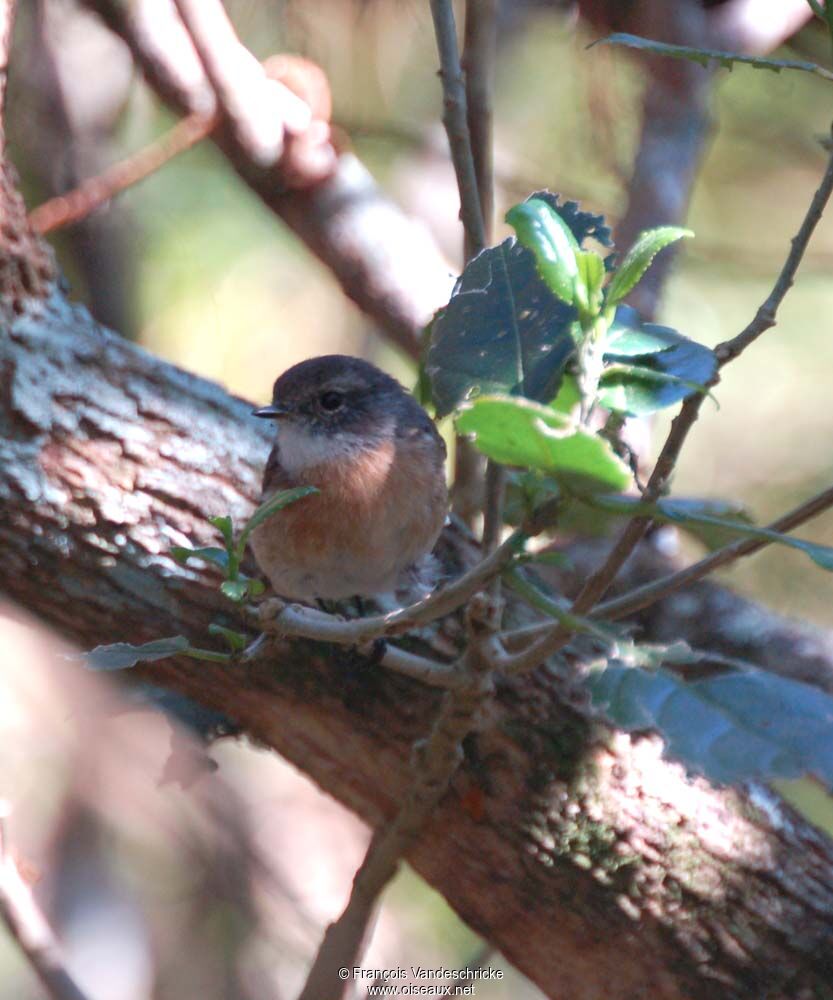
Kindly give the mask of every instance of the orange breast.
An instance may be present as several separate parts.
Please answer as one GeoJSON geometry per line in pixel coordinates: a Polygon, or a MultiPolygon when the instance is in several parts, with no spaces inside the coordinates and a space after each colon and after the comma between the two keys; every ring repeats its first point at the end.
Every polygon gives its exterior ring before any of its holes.
{"type": "Polygon", "coordinates": [[[343,574],[367,581],[362,592],[380,591],[391,588],[391,579],[432,548],[445,518],[447,502],[443,463],[434,442],[395,442],[392,438],[374,448],[342,460],[311,467],[293,485],[314,485],[321,491],[279,512],[257,531],[268,535],[269,556],[265,554],[265,538],[256,539],[255,552],[265,571],[260,552],[275,567],[303,568],[316,577],[343,574]]]}

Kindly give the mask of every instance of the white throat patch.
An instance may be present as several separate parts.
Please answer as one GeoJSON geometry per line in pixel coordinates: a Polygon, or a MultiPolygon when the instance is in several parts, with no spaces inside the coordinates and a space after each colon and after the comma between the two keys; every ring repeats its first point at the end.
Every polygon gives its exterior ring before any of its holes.
{"type": "MultiPolygon", "coordinates": [[[[279,425],[277,440],[281,465],[290,476],[297,476],[309,468],[335,461],[342,460],[366,449],[369,443],[366,436],[341,431],[333,433],[313,433],[288,421],[279,425]]],[[[382,428],[383,433],[388,428],[382,428]]]]}

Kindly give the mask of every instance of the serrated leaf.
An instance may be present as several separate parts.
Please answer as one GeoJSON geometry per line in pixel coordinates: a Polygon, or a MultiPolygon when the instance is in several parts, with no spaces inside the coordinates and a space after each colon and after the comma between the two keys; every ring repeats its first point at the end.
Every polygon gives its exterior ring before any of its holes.
{"type": "Polygon", "coordinates": [[[684,228],[673,226],[666,226],[647,230],[641,233],[616,270],[608,287],[606,300],[609,305],[616,305],[629,294],[641,279],[658,253],[672,243],[684,238],[693,237],[693,231],[684,228]]]}
{"type": "Polygon", "coordinates": [[[319,492],[318,488],[311,486],[302,486],[279,491],[258,507],[249,519],[240,534],[236,548],[237,553],[241,558],[248,539],[252,532],[267,519],[286,507],[308,496],[319,492]]]}
{"type": "Polygon", "coordinates": [[[534,198],[511,208],[506,214],[505,221],[514,228],[519,242],[534,254],[537,270],[551,292],[567,305],[577,305],[575,286],[579,273],[576,256],[579,246],[572,232],[555,210],[542,200],[534,198]]]}
{"type": "Polygon", "coordinates": [[[88,667],[94,670],[105,671],[127,669],[141,662],[153,662],[186,652],[190,647],[190,641],[183,636],[175,636],[156,640],[137,646],[126,643],[120,643],[98,646],[84,655],[88,667]]]}
{"type": "Polygon", "coordinates": [[[221,637],[227,644],[232,651],[242,651],[246,647],[248,640],[247,636],[243,633],[227,628],[216,623],[210,623],[208,627],[209,634],[221,637]]]}
{"type": "Polygon", "coordinates": [[[591,45],[604,44],[620,45],[668,57],[685,59],[706,66],[712,61],[716,61],[719,65],[730,70],[735,63],[746,64],[754,68],[772,71],[777,73],[783,70],[792,70],[806,72],[819,76],[827,80],[833,80],[833,72],[817,64],[808,61],[787,59],[772,59],[738,53],[664,43],[625,33],[614,33],[609,36],[599,40],[591,45]]]}
{"type": "MultiPolygon", "coordinates": [[[[469,262],[456,285],[448,305],[438,313],[431,325],[431,341],[425,365],[438,418],[449,414],[467,400],[488,393],[516,394],[545,403],[554,398],[566,365],[575,348],[578,331],[576,310],[555,298],[537,272],[533,254],[511,238],[482,252],[469,262]]],[[[544,191],[531,196],[556,210],[579,244],[588,237],[608,246],[611,236],[601,217],[580,211],[574,202],[559,204],[557,196],[544,191]]]]}
{"type": "Polygon", "coordinates": [[[208,522],[218,529],[221,533],[226,544],[227,549],[231,550],[233,547],[233,523],[231,517],[227,515],[208,517],[208,522]]]}
{"type": "Polygon", "coordinates": [[[185,565],[190,558],[197,558],[215,565],[224,570],[228,567],[228,552],[224,549],[217,547],[205,547],[192,549],[187,547],[175,546],[170,551],[171,555],[178,563],[185,565]]]}
{"type": "Polygon", "coordinates": [[[241,603],[246,600],[249,594],[249,581],[246,579],[236,579],[234,580],[225,580],[221,585],[221,592],[228,598],[236,603],[241,603]]]}
{"type": "Polygon", "coordinates": [[[582,429],[577,429],[568,418],[550,408],[525,399],[503,396],[486,396],[477,400],[459,414],[456,422],[459,433],[474,435],[476,447],[489,457],[502,464],[538,469],[572,485],[591,490],[610,488],[617,490],[625,489],[631,483],[631,473],[621,460],[614,454],[608,442],[582,429]]]}
{"type": "Polygon", "coordinates": [[[665,742],[667,755],[681,761],[691,770],[721,784],[735,784],[748,781],[798,777],[810,773],[829,786],[833,785],[833,699],[820,689],[761,670],[740,671],[688,682],[665,670],[650,671],[613,665],[584,679],[593,700],[617,726],[629,731],[652,729],[660,733],[665,742]]]}
{"type": "Polygon", "coordinates": [[[533,255],[514,241],[508,239],[496,247],[486,249],[467,265],[447,306],[435,320],[426,366],[437,416],[444,417],[468,399],[484,393],[506,392],[546,402],[555,395],[567,361],[576,349],[571,328],[576,319],[576,311],[554,298],[536,271],[533,255]]]}
{"type": "Polygon", "coordinates": [[[601,405],[616,412],[639,416],[673,405],[705,387],[713,378],[717,368],[716,357],[710,349],[690,340],[671,328],[653,324],[642,323],[637,313],[629,307],[619,307],[604,346],[604,362],[609,370],[603,370],[599,383],[598,398],[601,405]]]}

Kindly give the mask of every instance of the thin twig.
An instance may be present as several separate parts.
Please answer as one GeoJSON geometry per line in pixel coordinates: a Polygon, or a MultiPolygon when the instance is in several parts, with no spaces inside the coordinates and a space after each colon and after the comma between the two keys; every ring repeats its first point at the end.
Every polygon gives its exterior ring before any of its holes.
{"type": "MultiPolygon", "coordinates": [[[[609,620],[621,619],[655,603],[682,588],[741,558],[755,553],[773,543],[773,539],[751,538],[736,541],[720,548],[688,567],[637,588],[621,596],[599,604],[594,610],[591,617],[609,620]]],[[[790,531],[833,506],[833,487],[819,493],[767,525],[767,529],[781,533],[790,531]]]]}
{"type": "MultiPolygon", "coordinates": [[[[790,252],[770,294],[757,312],[755,318],[737,337],[716,349],[719,368],[738,357],[761,333],[775,325],[777,310],[792,284],[813,232],[833,191],[833,153],[831,153],[821,184],[815,193],[797,234],[793,239],[790,252]]],[[[587,615],[602,597],[651,524],[651,517],[639,516],[630,520],[614,545],[603,565],[589,577],[574,601],[571,612],[581,615],[587,615]]],[[[646,501],[656,500],[665,490],[687,436],[697,419],[704,396],[696,393],[685,401],[671,428],[643,495],[646,501]]],[[[522,651],[501,658],[501,669],[514,672],[522,672],[532,669],[559,650],[570,640],[570,632],[562,626],[553,626],[522,651]]]]}
{"type": "Polygon", "coordinates": [[[44,234],[77,222],[86,217],[116,196],[154,173],[176,156],[186,151],[208,136],[216,124],[216,116],[206,118],[202,113],[194,112],[181,120],[162,136],[135,154],[111,166],[99,174],[84,181],[72,190],[48,200],[37,207],[29,215],[29,222],[37,233],[44,234]]]}
{"type": "Polygon", "coordinates": [[[30,888],[21,875],[6,839],[5,818],[0,817],[0,914],[8,929],[52,1000],[88,1000],[87,995],[77,984],[65,967],[58,943],[43,913],[36,902],[30,888]]]}
{"type": "Polygon", "coordinates": [[[474,726],[482,703],[492,688],[492,670],[494,605],[485,599],[470,603],[467,617],[468,641],[458,668],[465,681],[460,687],[446,693],[440,713],[426,742],[416,753],[414,780],[400,809],[393,821],[374,835],[364,860],[355,877],[349,901],[341,916],[328,929],[298,1000],[335,1000],[343,995],[348,983],[339,977],[339,969],[351,969],[356,965],[381,892],[394,876],[403,857],[415,843],[423,827],[443,797],[463,757],[462,742],[474,726]]]}
{"type": "MultiPolygon", "coordinates": [[[[759,538],[744,538],[728,544],[704,557],[696,563],[638,587],[620,596],[598,604],[589,615],[591,620],[608,621],[621,620],[662,600],[671,594],[740,559],[775,543],[775,539],[759,538]]],[[[788,532],[833,507],[833,487],[817,494],[767,525],[767,530],[783,533],[788,532]]],[[[502,644],[507,650],[526,649],[531,642],[549,633],[552,627],[544,622],[518,628],[501,635],[502,644]]]]}
{"type": "Polygon", "coordinates": [[[439,57],[444,106],[443,123],[447,134],[461,201],[461,216],[466,237],[472,254],[478,253],[487,245],[468,125],[466,92],[460,59],[453,8],[450,0],[430,0],[439,57]]]}
{"type": "MultiPolygon", "coordinates": [[[[472,159],[475,173],[485,245],[492,243],[494,207],[493,132],[493,102],[497,33],[497,0],[467,0],[465,20],[465,44],[463,58],[467,107],[467,120],[472,159]]],[[[503,512],[506,478],[504,468],[490,459],[486,469],[482,549],[489,554],[499,545],[503,526],[503,512]]],[[[466,243],[467,260],[478,251],[467,236],[466,243]]],[[[492,595],[496,600],[500,595],[500,577],[492,582],[492,595]]]]}
{"type": "MultiPolygon", "coordinates": [[[[465,41],[462,62],[465,72],[466,109],[468,130],[484,235],[483,246],[490,244],[492,239],[494,208],[493,100],[497,35],[497,0],[467,0],[464,27],[465,41]]],[[[476,247],[467,246],[467,259],[478,252],[476,247]]]]}
{"type": "Polygon", "coordinates": [[[416,603],[388,614],[346,620],[317,610],[273,600],[265,601],[261,608],[260,625],[265,631],[280,635],[307,638],[350,645],[360,645],[378,638],[402,634],[419,625],[441,618],[461,607],[509,565],[523,547],[526,538],[541,530],[536,523],[530,521],[510,535],[496,550],[463,575],[435,593],[416,603]]]}
{"type": "Polygon", "coordinates": [[[732,339],[717,346],[714,351],[721,366],[736,358],[763,333],[775,325],[777,310],[792,285],[812,234],[821,217],[833,191],[833,154],[831,154],[821,183],[815,193],[799,231],[793,239],[791,249],[771,293],[758,309],[754,318],[744,330],[732,339]]]}

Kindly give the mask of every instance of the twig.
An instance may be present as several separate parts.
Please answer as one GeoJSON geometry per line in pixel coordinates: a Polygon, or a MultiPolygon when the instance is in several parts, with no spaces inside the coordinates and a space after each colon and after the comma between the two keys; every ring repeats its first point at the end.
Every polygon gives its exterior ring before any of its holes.
{"type": "MultiPolygon", "coordinates": [[[[760,538],[746,538],[730,543],[711,553],[692,565],[635,588],[620,596],[598,604],[588,616],[594,621],[613,621],[620,620],[656,603],[675,592],[746,556],[751,555],[774,543],[774,539],[760,538]]],[[[767,525],[768,530],[784,533],[792,530],[814,517],[833,507],[833,487],[817,494],[767,525]]],[[[551,627],[544,622],[518,628],[501,635],[502,643],[507,650],[526,649],[529,643],[550,632],[551,627]]]]}
{"type": "Polygon", "coordinates": [[[541,530],[536,523],[530,521],[510,535],[497,549],[462,576],[423,600],[389,614],[347,620],[295,604],[286,605],[283,601],[265,601],[261,608],[260,625],[266,631],[285,636],[301,637],[350,645],[360,645],[381,637],[397,635],[409,631],[416,625],[436,620],[460,608],[509,565],[523,546],[526,539],[541,530]]]}
{"type": "Polygon", "coordinates": [[[812,234],[821,217],[833,191],[833,154],[831,154],[821,183],[815,193],[799,231],[793,239],[791,249],[771,293],[758,309],[754,318],[744,330],[732,339],[717,346],[714,351],[721,366],[736,358],[763,333],[775,325],[777,310],[792,285],[812,234]]]}
{"type": "Polygon", "coordinates": [[[469,605],[467,618],[468,641],[459,665],[465,683],[446,694],[438,718],[425,744],[417,750],[414,781],[395,819],[374,835],[364,860],[355,877],[350,898],[341,916],[328,929],[298,1000],[334,1000],[342,996],[347,985],[338,975],[339,968],[351,968],[356,964],[380,894],[396,873],[402,858],[413,846],[423,827],[444,795],[463,757],[462,742],[472,729],[483,700],[492,688],[493,627],[496,606],[484,598],[469,605]]]}
{"type": "MultiPolygon", "coordinates": [[[[465,44],[462,62],[465,68],[465,84],[468,133],[476,180],[485,245],[492,242],[494,207],[493,131],[493,98],[496,54],[497,14],[497,0],[467,0],[465,20],[465,44]]],[[[506,479],[505,470],[491,459],[486,468],[482,546],[485,553],[490,553],[499,545],[503,524],[503,511],[506,479]]],[[[466,235],[466,258],[473,256],[479,250],[466,235]]],[[[492,595],[497,600],[500,592],[500,578],[495,578],[492,587],[492,595]]]]}
{"type": "Polygon", "coordinates": [[[447,134],[461,201],[461,216],[468,245],[472,254],[479,253],[486,245],[485,232],[468,124],[466,92],[460,60],[453,8],[450,0],[430,0],[439,57],[444,106],[443,123],[447,134]]]}
{"type": "Polygon", "coordinates": [[[135,154],[111,166],[98,175],[84,181],[71,191],[50,199],[37,207],[29,215],[29,222],[37,233],[44,234],[80,221],[114,197],[151,175],[176,156],[186,151],[208,136],[216,124],[216,116],[207,117],[201,113],[194,112],[184,118],[158,139],[135,154]]]}
{"type": "MultiPolygon", "coordinates": [[[[756,553],[773,542],[773,539],[742,539],[724,546],[688,567],[637,588],[619,597],[599,604],[590,617],[611,620],[620,619],[651,605],[680,589],[743,557],[756,553]]],[[[833,506],[833,487],[819,493],[767,525],[769,531],[788,532],[833,506]]]]}
{"type": "MultiPolygon", "coordinates": [[[[497,32],[497,0],[467,0],[464,31],[465,41],[462,63],[465,69],[465,83],[467,124],[484,234],[483,246],[490,244],[492,237],[494,209],[493,101],[497,32]]],[[[467,249],[467,258],[478,251],[472,246],[467,249]]]]}
{"type": "MultiPolygon", "coordinates": [[[[811,236],[833,191],[833,153],[831,153],[823,179],[811,202],[797,235],[792,239],[792,248],[770,294],[758,311],[755,318],[737,337],[716,349],[719,368],[736,358],[765,330],[775,325],[777,310],[792,283],[811,236]]],[[[573,614],[587,615],[602,597],[651,524],[651,517],[639,516],[629,521],[602,566],[588,578],[570,609],[573,614]]],[[[698,394],[688,398],[674,420],[644,493],[644,499],[650,501],[657,499],[666,487],[686,437],[697,419],[704,397],[698,394]]],[[[553,626],[522,651],[501,658],[500,669],[515,672],[523,672],[533,668],[563,647],[570,640],[570,632],[562,626],[553,626]]]]}
{"type": "Polygon", "coordinates": [[[76,983],[65,968],[57,941],[43,913],[37,904],[29,887],[21,876],[6,839],[5,818],[0,816],[0,914],[8,929],[49,995],[54,1000],[88,1000],[87,996],[76,983]]]}

